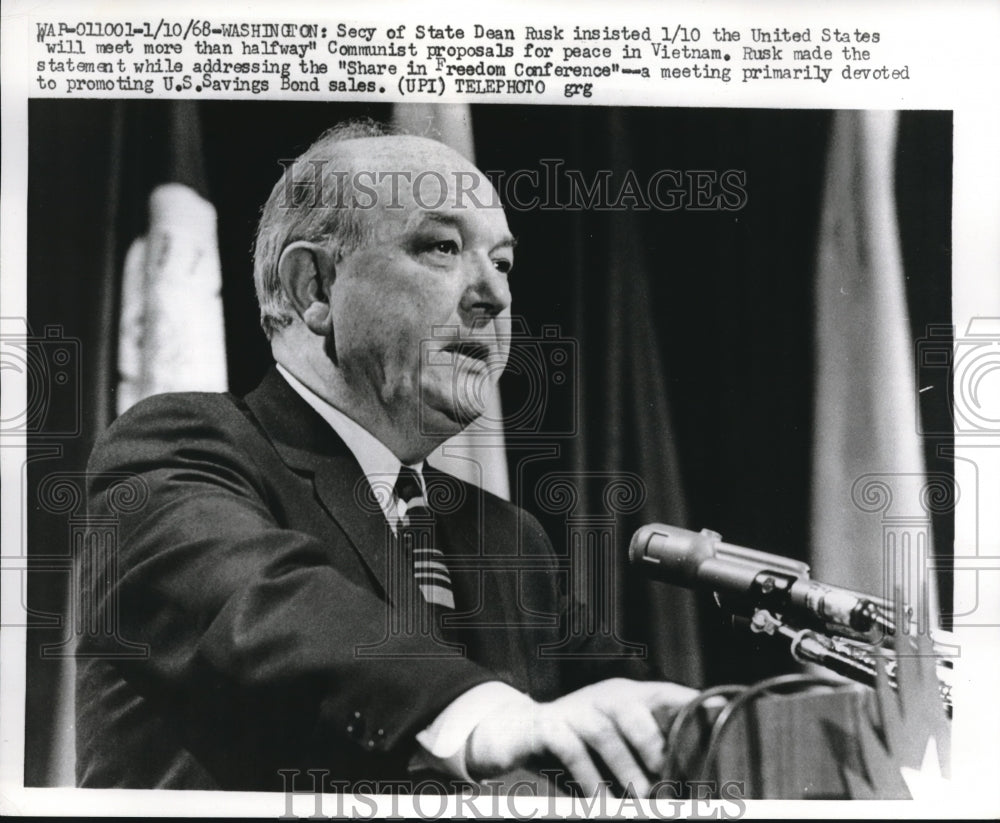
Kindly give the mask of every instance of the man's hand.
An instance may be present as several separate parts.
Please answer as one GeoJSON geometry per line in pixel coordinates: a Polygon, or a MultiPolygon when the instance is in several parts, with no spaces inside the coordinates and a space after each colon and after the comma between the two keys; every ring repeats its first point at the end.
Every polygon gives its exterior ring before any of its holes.
{"type": "Polygon", "coordinates": [[[478,778],[492,777],[520,766],[531,756],[549,754],[558,758],[588,796],[596,791],[602,778],[592,756],[595,752],[622,786],[633,790],[637,796],[647,796],[651,787],[645,772],[658,774],[664,765],[664,738],[652,712],[665,707],[679,708],[695,697],[698,691],[673,683],[610,679],[580,689],[550,703],[540,704],[527,698],[499,706],[478,724],[469,739],[465,760],[469,773],[478,778]]]}

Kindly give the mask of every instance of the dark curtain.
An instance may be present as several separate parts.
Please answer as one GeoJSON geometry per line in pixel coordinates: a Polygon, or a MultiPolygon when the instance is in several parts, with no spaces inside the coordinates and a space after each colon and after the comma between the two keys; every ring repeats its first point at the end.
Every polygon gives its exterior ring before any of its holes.
{"type": "MultiPolygon", "coordinates": [[[[739,210],[549,209],[511,210],[512,229],[519,238],[515,306],[534,329],[554,322],[579,343],[582,379],[580,435],[566,442],[564,458],[573,469],[632,471],[647,483],[647,505],[626,520],[623,534],[643,522],[657,521],[720,531],[727,540],[802,559],[806,550],[812,382],[812,285],[822,169],[830,116],[827,112],[515,107],[484,107],[475,111],[477,159],[484,170],[540,169],[540,158],[561,160],[588,180],[608,171],[615,192],[629,168],[643,182],[662,170],[745,173],[746,202],[739,210]]],[[[747,681],[787,668],[786,651],[734,629],[707,598],[639,580],[626,567],[624,577],[629,637],[646,639],[660,668],[688,682],[747,681]]]]}
{"type": "MultiPolygon", "coordinates": [[[[706,598],[636,578],[622,557],[633,528],[651,520],[717,530],[730,541],[805,560],[808,527],[811,428],[813,284],[821,179],[830,115],[825,112],[522,106],[481,106],[473,109],[477,162],[485,171],[539,170],[543,158],[555,159],[589,179],[606,169],[614,182],[631,169],[640,182],[662,169],[746,172],[747,203],[735,211],[533,208],[508,210],[519,243],[514,281],[515,311],[523,320],[527,345],[553,327],[576,361],[572,392],[551,384],[543,402],[552,448],[543,460],[518,460],[531,438],[511,439],[511,468],[523,503],[540,516],[557,545],[567,529],[565,515],[545,511],[531,495],[544,476],[559,473],[582,478],[580,509],[589,512],[601,508],[603,475],[628,474],[641,478],[646,502],[618,518],[617,618],[624,638],[645,644],[663,673],[694,684],[753,680],[787,667],[785,653],[728,624],[706,598]]],[[[95,435],[111,418],[119,277],[125,250],[145,226],[145,199],[153,183],[187,174],[217,207],[230,384],[236,393],[251,390],[271,361],[259,328],[251,278],[251,243],[260,207],[281,170],[277,160],[296,156],[326,127],[346,117],[365,115],[388,120],[390,106],[279,102],[31,101],[29,106],[28,319],[35,336],[51,325],[78,344],[82,404],[53,403],[34,434],[27,472],[29,553],[38,570],[27,577],[26,594],[35,627],[28,632],[25,784],[50,785],[58,773],[56,713],[62,662],[40,651],[66,638],[68,627],[51,625],[52,616],[65,616],[68,575],[49,559],[69,557],[67,517],[40,508],[33,491],[51,473],[82,471],[95,435]],[[169,147],[196,110],[200,123],[203,176],[194,155],[179,155],[169,147]]],[[[900,135],[900,216],[914,336],[930,323],[950,323],[950,112],[904,113],[900,135]]],[[[522,409],[532,386],[514,370],[502,382],[505,409],[522,409]]],[[[948,421],[948,398],[921,394],[922,411],[941,431],[948,421]]],[[[950,519],[934,524],[939,546],[950,546],[950,519]]],[[[944,437],[925,441],[932,458],[944,437]]]]}

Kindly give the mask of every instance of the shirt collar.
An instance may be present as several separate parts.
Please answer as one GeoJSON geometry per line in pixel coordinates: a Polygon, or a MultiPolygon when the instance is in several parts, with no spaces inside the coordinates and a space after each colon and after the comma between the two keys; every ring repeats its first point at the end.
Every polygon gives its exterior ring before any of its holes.
{"type": "MultiPolygon", "coordinates": [[[[344,442],[358,462],[383,510],[394,526],[399,518],[398,501],[392,491],[402,463],[390,449],[360,424],[319,396],[305,385],[279,363],[276,368],[292,389],[324,419],[344,442]]],[[[424,460],[409,466],[417,472],[423,490],[426,494],[423,475],[424,460]]]]}

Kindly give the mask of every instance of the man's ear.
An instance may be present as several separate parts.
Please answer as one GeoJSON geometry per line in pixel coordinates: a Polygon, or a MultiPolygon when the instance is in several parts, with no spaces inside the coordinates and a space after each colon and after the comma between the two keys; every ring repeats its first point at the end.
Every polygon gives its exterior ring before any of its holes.
{"type": "Polygon", "coordinates": [[[327,251],[317,244],[307,241],[295,241],[284,248],[277,264],[278,275],[287,296],[295,310],[312,332],[326,337],[332,333],[332,317],[329,301],[329,290],[335,276],[335,266],[332,258],[327,251]]]}

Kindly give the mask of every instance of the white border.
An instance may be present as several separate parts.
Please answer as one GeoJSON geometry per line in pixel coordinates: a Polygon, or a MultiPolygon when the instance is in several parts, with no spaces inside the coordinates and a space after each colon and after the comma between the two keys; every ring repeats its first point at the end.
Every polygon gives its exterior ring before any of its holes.
{"type": "MultiPolygon", "coordinates": [[[[255,5],[207,0],[173,3],[37,2],[21,0],[3,3],[2,64],[2,315],[25,317],[27,163],[26,100],[33,91],[29,57],[34,18],[175,19],[213,14],[227,20],[302,19],[378,23],[481,21],[495,26],[545,25],[571,20],[599,25],[691,23],[708,32],[714,25],[869,28],[883,32],[878,62],[911,66],[909,83],[801,85],[664,83],[655,97],[639,85],[621,89],[612,101],[601,97],[560,101],[573,104],[657,105],[719,107],[945,109],[954,110],[953,319],[960,336],[972,317],[1000,316],[1000,7],[991,2],[780,2],[750,9],[749,4],[689,2],[665,4],[634,1],[595,5],[548,2],[494,4],[482,12],[427,2],[415,5],[281,2],[255,5]]],[[[776,816],[919,816],[996,815],[1000,810],[1000,705],[1000,599],[995,572],[981,574],[985,628],[960,631],[964,661],[958,681],[954,727],[954,795],[937,803],[897,803],[760,801],[748,803],[748,814],[776,816]]],[[[0,814],[100,814],[266,816],[282,814],[284,801],[277,796],[246,793],[154,792],[22,788],[25,630],[14,628],[0,631],[0,814]]],[[[978,500],[960,499],[955,540],[977,539],[980,555],[1000,558],[1000,458],[998,438],[956,437],[958,452],[976,461],[983,481],[978,500]],[[972,507],[978,503],[979,519],[972,536],[972,507]]],[[[26,502],[17,498],[24,447],[5,438],[1,456],[3,557],[18,554],[26,502]]],[[[4,371],[1,417],[8,419],[25,404],[24,379],[4,371]]],[[[20,594],[4,574],[4,610],[15,608],[20,594]]],[[[530,815],[529,802],[520,801],[517,810],[530,815]]],[[[958,575],[958,586],[969,586],[969,575],[958,575]]],[[[475,102],[501,102],[485,96],[475,102]]]]}

